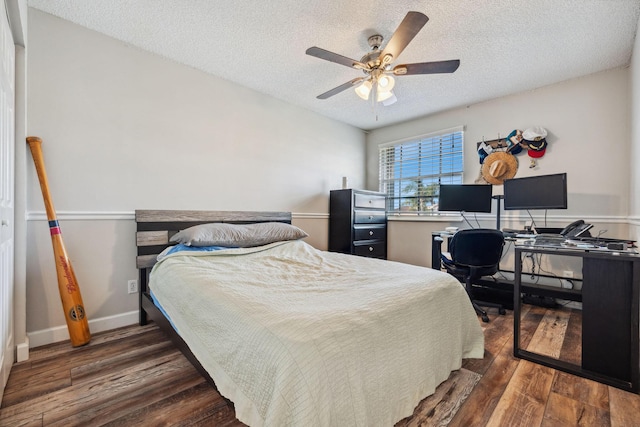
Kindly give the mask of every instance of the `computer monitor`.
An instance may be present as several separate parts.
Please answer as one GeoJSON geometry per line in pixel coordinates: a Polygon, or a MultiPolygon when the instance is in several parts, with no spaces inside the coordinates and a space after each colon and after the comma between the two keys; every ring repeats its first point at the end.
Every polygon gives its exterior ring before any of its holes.
{"type": "Polygon", "coordinates": [[[490,213],[492,205],[492,186],[480,184],[452,184],[444,185],[439,186],[439,196],[438,211],[445,211],[470,212],[477,212],[490,213]]]}
{"type": "Polygon", "coordinates": [[[555,174],[520,178],[508,179],[504,181],[504,210],[530,210],[553,209],[567,209],[567,173],[555,174]]]}

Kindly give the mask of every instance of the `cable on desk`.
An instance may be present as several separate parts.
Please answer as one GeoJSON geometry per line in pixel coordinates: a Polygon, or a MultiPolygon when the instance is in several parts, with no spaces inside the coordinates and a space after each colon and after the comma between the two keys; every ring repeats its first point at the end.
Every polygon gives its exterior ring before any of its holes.
{"type": "Polygon", "coordinates": [[[534,257],[533,253],[527,253],[525,256],[525,258],[529,258],[531,261],[531,270],[530,275],[531,273],[531,279],[535,279],[536,261],[535,257],[534,257]]]}
{"type": "MultiPolygon", "coordinates": [[[[529,258],[531,261],[531,270],[529,273],[531,279],[536,281],[532,283],[534,284],[538,284],[541,276],[538,274],[536,274],[536,259],[533,253],[526,253],[524,258],[529,258]]],[[[538,268],[540,271],[540,261],[538,258],[538,268]]],[[[527,273],[524,268],[522,270],[522,274],[523,274],[527,273]]],[[[524,267],[524,261],[526,261],[527,260],[523,260],[523,265],[524,267]]]]}
{"type": "Polygon", "coordinates": [[[533,217],[528,209],[527,208],[527,213],[528,213],[532,221],[532,224],[531,229],[535,230],[536,226],[535,222],[533,218],[533,217]]]}
{"type": "Polygon", "coordinates": [[[482,228],[480,222],[479,224],[479,220],[477,218],[477,213],[474,213],[474,218],[478,226],[478,228],[482,228]]]}
{"type": "MultiPolygon", "coordinates": [[[[509,240],[505,242],[507,243],[506,247],[503,250],[502,254],[500,258],[500,263],[503,259],[507,254],[511,248],[512,244],[513,246],[513,241],[509,240]]],[[[506,280],[510,280],[509,278],[505,276],[501,270],[499,269],[497,273],[498,274],[504,279],[506,280]]]]}
{"type": "MultiPolygon", "coordinates": [[[[550,271],[545,270],[541,267],[542,265],[541,258],[543,254],[538,254],[538,268],[540,272],[542,272],[546,273],[552,278],[554,278],[558,280],[561,288],[563,288],[562,278],[556,274],[550,271]]],[[[568,280],[571,284],[573,289],[573,283],[569,280],[568,280]]]]}
{"type": "Polygon", "coordinates": [[[504,260],[503,259],[509,251],[510,250],[512,245],[513,245],[513,241],[509,240],[508,242],[507,240],[507,244],[506,248],[503,248],[503,250],[502,254],[500,258],[500,261],[504,260]]]}
{"type": "Polygon", "coordinates": [[[466,221],[470,228],[475,228],[469,221],[465,216],[464,214],[465,212],[463,211],[460,213],[464,220],[466,221]]]}
{"type": "MultiPolygon", "coordinates": [[[[563,280],[568,281],[571,285],[573,290],[575,285],[571,279],[561,277],[551,271],[546,270],[542,268],[542,256],[546,254],[539,253],[537,254],[530,253],[526,253],[525,257],[531,259],[531,271],[525,271],[525,268],[522,269],[522,274],[530,274],[531,279],[536,281],[532,283],[538,285],[541,278],[546,277],[552,279],[557,279],[561,288],[563,288],[563,280]],[[546,273],[546,276],[543,276],[542,273],[546,273]],[[538,271],[536,274],[536,266],[538,271]]],[[[523,266],[524,268],[524,261],[523,266]]]]}

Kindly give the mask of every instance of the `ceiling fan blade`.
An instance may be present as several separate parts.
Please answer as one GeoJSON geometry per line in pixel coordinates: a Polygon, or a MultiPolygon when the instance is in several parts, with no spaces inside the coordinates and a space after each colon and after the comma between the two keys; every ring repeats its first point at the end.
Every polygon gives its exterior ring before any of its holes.
{"type": "Polygon", "coordinates": [[[460,60],[449,60],[445,61],[441,61],[407,64],[400,64],[392,69],[394,75],[406,75],[425,74],[448,73],[452,73],[456,71],[460,64],[460,60]]]}
{"type": "Polygon", "coordinates": [[[319,99],[326,99],[356,85],[366,79],[364,77],[358,77],[337,87],[330,90],[316,97],[319,99]]]}
{"type": "Polygon", "coordinates": [[[409,11],[385,47],[380,57],[383,61],[387,55],[391,55],[390,59],[387,59],[387,64],[396,59],[412,40],[427,22],[429,18],[425,15],[419,12],[413,11],[409,11]]]}
{"type": "Polygon", "coordinates": [[[368,66],[359,61],[325,50],[316,46],[306,49],[306,54],[322,59],[350,67],[358,69],[368,69],[368,66]]]}

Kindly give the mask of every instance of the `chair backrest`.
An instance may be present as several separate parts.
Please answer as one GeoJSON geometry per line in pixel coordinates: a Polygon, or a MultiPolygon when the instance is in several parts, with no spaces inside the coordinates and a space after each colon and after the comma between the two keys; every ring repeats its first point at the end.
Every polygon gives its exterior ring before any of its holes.
{"type": "Polygon", "coordinates": [[[465,229],[455,233],[449,244],[449,250],[452,260],[455,264],[472,267],[489,267],[498,265],[501,257],[504,244],[504,237],[501,231],[494,229],[465,229]]]}

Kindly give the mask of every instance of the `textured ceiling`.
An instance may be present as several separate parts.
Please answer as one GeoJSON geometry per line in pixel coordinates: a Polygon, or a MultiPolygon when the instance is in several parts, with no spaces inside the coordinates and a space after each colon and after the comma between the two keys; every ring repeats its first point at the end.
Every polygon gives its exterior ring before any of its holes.
{"type": "Polygon", "coordinates": [[[231,1],[190,0],[28,0],[30,6],[141,48],[337,120],[368,130],[453,108],[532,89],[573,78],[629,64],[640,11],[640,0],[440,0],[420,1],[380,0],[324,1],[311,0],[231,1]],[[461,65],[454,74],[415,75],[398,77],[394,91],[399,101],[387,108],[379,104],[374,113],[371,103],[362,100],[350,89],[325,100],[316,99],[317,95],[362,75],[361,71],[306,55],[306,49],[315,46],[358,60],[369,50],[368,36],[378,33],[389,39],[409,10],[421,11],[430,20],[393,64],[460,59],[461,65]]]}

